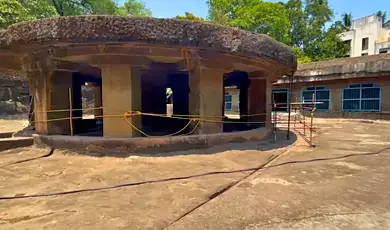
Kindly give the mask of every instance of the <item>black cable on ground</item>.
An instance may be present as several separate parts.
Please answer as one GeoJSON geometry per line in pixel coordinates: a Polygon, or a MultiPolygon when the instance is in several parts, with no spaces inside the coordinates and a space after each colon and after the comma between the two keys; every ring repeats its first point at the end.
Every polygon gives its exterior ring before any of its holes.
{"type": "Polygon", "coordinates": [[[201,177],[210,175],[225,174],[244,172],[256,170],[258,168],[251,168],[247,169],[228,171],[218,171],[199,174],[187,176],[179,177],[168,178],[155,180],[145,181],[130,183],[123,184],[111,186],[96,188],[73,190],[62,192],[51,193],[43,194],[36,194],[17,196],[4,197],[0,197],[0,200],[10,200],[17,199],[30,198],[45,197],[61,195],[73,194],[77,193],[86,192],[98,191],[116,189],[118,188],[134,186],[139,185],[148,184],[160,182],[165,182],[172,181],[189,179],[197,177],[201,177]]]}
{"type": "Polygon", "coordinates": [[[246,176],[235,182],[230,184],[219,191],[218,191],[210,196],[207,200],[201,203],[185,213],[162,229],[164,230],[168,228],[188,215],[199,208],[225,192],[237,184],[246,179],[250,176],[263,169],[266,169],[274,167],[279,167],[285,165],[291,164],[306,163],[317,161],[320,161],[338,159],[347,158],[352,156],[363,155],[375,155],[380,153],[386,150],[390,149],[390,147],[389,147],[373,153],[354,154],[350,154],[338,157],[328,158],[321,158],[304,161],[292,161],[266,167],[265,166],[271,162],[276,158],[283,155],[287,150],[280,154],[276,156],[271,156],[271,159],[270,159],[255,170],[246,176]]]}
{"type": "Polygon", "coordinates": [[[268,164],[278,157],[279,156],[286,152],[287,150],[285,151],[279,155],[272,155],[266,162],[255,168],[252,172],[238,180],[232,183],[218,191],[210,195],[207,200],[206,200],[188,211],[172,222],[162,229],[166,229],[172,225],[179,221],[186,216],[190,214],[202,206],[206,204],[217,197],[221,195],[237,184],[241,182],[258,171],[262,169],[268,164]]]}
{"type": "Polygon", "coordinates": [[[341,156],[326,158],[317,158],[308,160],[296,161],[290,161],[266,167],[266,169],[275,167],[279,167],[281,166],[294,164],[305,163],[309,163],[323,161],[331,160],[342,159],[357,156],[362,156],[377,155],[387,150],[390,150],[390,147],[387,147],[376,152],[351,154],[341,156]]]}
{"type": "MultiPolygon", "coordinates": [[[[333,160],[365,155],[376,155],[382,152],[390,149],[390,146],[379,151],[370,153],[352,154],[345,155],[337,157],[325,158],[320,158],[308,160],[298,161],[291,161],[278,164],[266,167],[265,166],[271,161],[275,158],[281,155],[273,155],[270,160],[267,160],[267,162],[259,167],[238,170],[228,171],[217,171],[199,174],[187,176],[161,179],[123,184],[105,187],[85,189],[65,191],[65,192],[48,193],[44,194],[36,194],[17,196],[12,196],[0,197],[0,200],[9,200],[29,198],[47,197],[61,195],[65,195],[79,193],[84,192],[101,191],[134,186],[153,183],[173,181],[178,180],[182,180],[205,176],[221,174],[229,174],[242,172],[255,171],[248,175],[248,176],[252,175],[254,172],[270,168],[278,167],[286,165],[304,163],[309,163],[319,161],[333,160]]],[[[225,192],[227,188],[234,186],[234,184],[231,184],[223,189],[225,192]]],[[[208,197],[215,198],[218,192],[213,194],[208,197]]],[[[34,159],[41,158],[49,154],[45,155],[34,159]]]]}
{"type": "Polygon", "coordinates": [[[50,153],[44,154],[44,155],[33,158],[21,160],[13,162],[0,166],[0,168],[7,166],[8,166],[21,163],[27,162],[39,159],[48,157],[52,155],[53,155],[54,151],[54,148],[50,148],[52,149],[48,152],[50,153]]]}

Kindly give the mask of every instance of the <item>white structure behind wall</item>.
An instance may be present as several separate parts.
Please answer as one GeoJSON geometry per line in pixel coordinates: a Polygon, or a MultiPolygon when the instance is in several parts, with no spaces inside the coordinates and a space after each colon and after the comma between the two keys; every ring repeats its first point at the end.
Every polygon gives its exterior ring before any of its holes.
{"type": "Polygon", "coordinates": [[[390,28],[382,28],[382,18],[373,15],[362,18],[352,21],[352,25],[350,30],[341,34],[340,35],[341,39],[346,42],[350,44],[351,48],[349,55],[351,57],[356,57],[360,56],[377,54],[382,53],[390,53],[390,28]]]}

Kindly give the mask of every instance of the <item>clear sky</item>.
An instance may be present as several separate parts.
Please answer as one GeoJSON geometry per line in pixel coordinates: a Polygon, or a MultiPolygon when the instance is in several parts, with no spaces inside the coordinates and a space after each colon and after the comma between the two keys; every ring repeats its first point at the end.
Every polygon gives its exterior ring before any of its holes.
{"type": "MultiPolygon", "coordinates": [[[[146,3],[147,7],[151,9],[154,17],[158,17],[167,18],[174,17],[177,15],[184,15],[185,12],[190,12],[199,17],[207,17],[208,8],[206,4],[206,0],[142,0],[146,3]]],[[[388,12],[388,19],[390,19],[390,0],[329,0],[330,6],[334,9],[335,13],[336,19],[340,18],[343,13],[352,13],[353,19],[359,18],[373,14],[379,10],[386,11],[388,12]]],[[[125,0],[119,0],[119,2],[123,2],[125,0]]],[[[279,0],[271,0],[274,1],[281,1],[279,0]]]]}

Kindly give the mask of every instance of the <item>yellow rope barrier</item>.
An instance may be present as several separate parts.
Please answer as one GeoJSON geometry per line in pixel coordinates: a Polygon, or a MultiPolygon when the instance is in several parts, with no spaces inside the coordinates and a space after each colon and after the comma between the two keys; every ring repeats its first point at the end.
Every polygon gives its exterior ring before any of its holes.
{"type": "MultiPolygon", "coordinates": [[[[198,118],[224,118],[227,116],[203,116],[191,114],[172,114],[171,116],[167,116],[166,114],[143,113],[142,114],[142,115],[151,116],[155,116],[169,118],[185,119],[198,118]]],[[[46,113],[63,112],[69,112],[70,110],[71,109],[60,109],[56,110],[40,111],[35,111],[30,114],[43,113],[48,112],[46,113]]],[[[104,110],[108,110],[103,107],[92,107],[94,108],[76,109],[71,110],[73,111],[91,111],[100,109],[104,110]]],[[[259,114],[240,115],[240,117],[248,117],[261,116],[265,116],[266,114],[267,113],[262,113],[260,114],[259,114]]],[[[126,112],[128,111],[120,110],[115,110],[113,111],[122,112],[126,112]]],[[[136,111],[131,111],[134,112],[138,112],[136,111]]],[[[123,116],[121,115],[116,115],[119,116],[123,116]]]]}
{"type": "Polygon", "coordinates": [[[184,135],[190,135],[195,132],[195,131],[199,125],[200,123],[200,121],[198,120],[193,129],[189,132],[184,135]]]}
{"type": "MultiPolygon", "coordinates": [[[[191,115],[173,114],[170,116],[165,115],[167,114],[160,114],[146,113],[142,113],[142,115],[149,116],[153,116],[169,118],[183,119],[200,118],[200,119],[205,118],[224,118],[227,116],[207,116],[191,115]]],[[[267,113],[263,113],[261,114],[257,114],[245,115],[241,115],[241,117],[248,117],[261,116],[265,116],[266,114],[267,113]]]]}
{"type": "Polygon", "coordinates": [[[183,128],[178,131],[174,133],[161,136],[156,136],[150,135],[144,132],[140,129],[138,128],[130,122],[127,118],[130,117],[141,115],[143,114],[139,112],[134,113],[130,112],[126,113],[125,112],[124,117],[125,121],[134,129],[143,135],[147,137],[164,137],[173,136],[178,134],[185,130],[192,122],[193,120],[192,118],[183,128]]]}
{"type": "Polygon", "coordinates": [[[242,117],[248,117],[259,116],[263,116],[267,114],[265,113],[260,113],[262,114],[257,114],[243,115],[239,115],[242,117]]]}
{"type": "MultiPolygon", "coordinates": [[[[194,126],[189,132],[181,135],[189,135],[194,133],[199,126],[201,122],[217,123],[238,124],[264,124],[267,122],[262,122],[250,121],[246,122],[240,121],[229,121],[210,119],[206,118],[223,118],[226,116],[207,116],[176,114],[171,115],[173,116],[168,116],[164,114],[145,113],[138,111],[130,111],[123,114],[99,115],[93,117],[96,118],[105,118],[109,117],[112,118],[116,118],[120,117],[124,118],[128,125],[135,130],[143,135],[147,137],[157,137],[146,133],[137,127],[128,120],[129,117],[138,116],[149,116],[166,118],[184,120],[188,120],[188,123],[181,129],[171,134],[163,135],[159,137],[165,137],[174,136],[180,134],[192,124],[192,122],[196,122],[194,126]]],[[[83,117],[67,117],[63,118],[50,119],[37,121],[32,121],[32,123],[40,123],[58,121],[68,120],[75,119],[83,119],[83,117]]],[[[105,109],[102,107],[95,107],[97,108],[79,109],[73,109],[72,111],[80,111],[88,110],[105,109]]],[[[50,110],[46,112],[64,112],[71,111],[70,109],[61,109],[59,110],[50,110]]],[[[261,114],[256,114],[244,115],[241,117],[246,117],[263,116],[267,114],[265,113],[261,114]]],[[[38,112],[33,111],[32,114],[36,113],[38,112]]],[[[41,111],[37,113],[42,113],[45,111],[41,111]]]]}
{"type": "MultiPolygon", "coordinates": [[[[266,122],[250,122],[232,121],[228,121],[214,120],[202,119],[201,117],[199,118],[192,118],[176,117],[172,116],[172,117],[165,116],[157,114],[146,113],[142,113],[140,112],[141,115],[151,116],[162,117],[177,119],[185,119],[187,120],[196,119],[202,122],[207,122],[224,123],[234,123],[251,124],[263,124],[266,122]]],[[[217,117],[220,118],[222,117],[217,117]]]]}
{"type": "MultiPolygon", "coordinates": [[[[248,122],[236,121],[232,121],[214,120],[204,119],[197,117],[198,118],[191,117],[193,118],[179,117],[169,116],[165,116],[157,114],[144,113],[140,113],[136,115],[153,116],[166,118],[177,119],[194,121],[196,120],[202,122],[226,123],[235,124],[233,123],[242,124],[263,124],[266,122],[260,122],[252,121],[248,122]]],[[[70,118],[71,117],[66,117],[64,118],[48,119],[46,120],[32,121],[32,123],[36,123],[49,122],[56,121],[69,120],[70,118]]],[[[122,117],[125,115],[119,115],[113,114],[115,115],[99,115],[94,117],[97,118],[105,118],[109,117],[111,118],[122,117]]],[[[81,119],[84,117],[72,117],[72,119],[81,119]]]]}

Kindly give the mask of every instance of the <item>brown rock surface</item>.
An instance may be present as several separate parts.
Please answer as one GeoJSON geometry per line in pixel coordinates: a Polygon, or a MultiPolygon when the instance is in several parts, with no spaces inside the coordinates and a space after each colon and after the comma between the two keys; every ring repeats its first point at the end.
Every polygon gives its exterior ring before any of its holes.
{"type": "Polygon", "coordinates": [[[267,36],[244,31],[228,27],[218,26],[219,25],[184,20],[166,19],[160,19],[145,17],[92,16],[76,16],[72,17],[64,17],[45,19],[12,25],[4,32],[0,32],[3,36],[0,40],[0,48],[12,48],[19,49],[21,44],[50,44],[63,43],[104,42],[140,42],[154,44],[158,44],[175,45],[189,47],[196,47],[231,53],[269,58],[285,65],[292,69],[296,69],[297,64],[295,56],[289,47],[267,36]]]}

